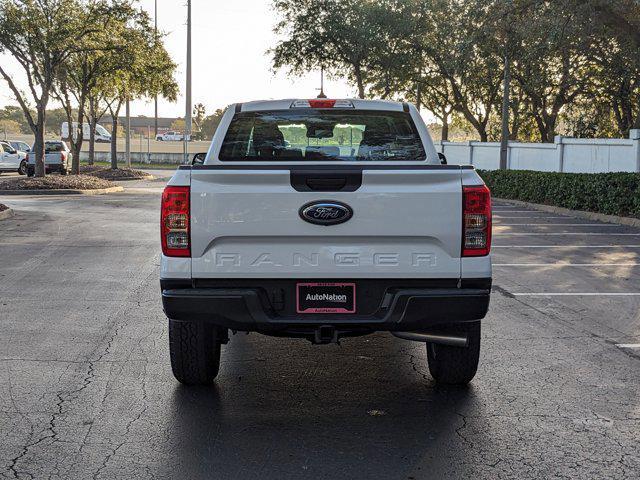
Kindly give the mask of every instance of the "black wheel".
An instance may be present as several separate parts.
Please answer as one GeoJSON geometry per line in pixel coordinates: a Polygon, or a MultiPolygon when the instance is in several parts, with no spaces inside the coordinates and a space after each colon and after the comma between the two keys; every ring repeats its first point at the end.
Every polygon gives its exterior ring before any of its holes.
{"type": "Polygon", "coordinates": [[[481,334],[481,326],[480,322],[472,322],[474,323],[465,324],[455,331],[455,333],[466,334],[468,338],[468,347],[455,347],[451,346],[427,343],[428,368],[432,376],[438,383],[447,384],[463,385],[468,383],[472,380],[476,373],[479,361],[481,334]]]}
{"type": "Polygon", "coordinates": [[[64,168],[61,168],[59,172],[61,176],[66,176],[68,173],[67,169],[63,167],[64,168]]]}
{"type": "Polygon", "coordinates": [[[35,173],[35,169],[30,167],[27,167],[27,176],[30,177],[34,177],[35,173]]]}
{"type": "Polygon", "coordinates": [[[26,161],[23,160],[20,164],[18,171],[19,174],[22,175],[26,175],[27,173],[27,165],[26,161]]]}
{"type": "Polygon", "coordinates": [[[213,383],[219,370],[221,351],[221,344],[225,337],[225,330],[203,322],[169,320],[169,335],[171,364],[174,377],[181,383],[189,385],[207,385],[213,383]]]}

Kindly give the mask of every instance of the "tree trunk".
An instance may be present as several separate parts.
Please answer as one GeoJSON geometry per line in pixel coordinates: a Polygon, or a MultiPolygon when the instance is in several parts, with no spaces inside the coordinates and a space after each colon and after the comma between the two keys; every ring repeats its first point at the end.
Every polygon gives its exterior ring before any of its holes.
{"type": "Polygon", "coordinates": [[[363,78],[362,73],[360,66],[356,65],[355,67],[354,65],[354,73],[356,80],[358,91],[358,98],[363,99],[365,98],[365,94],[363,78]]]}
{"type": "Polygon", "coordinates": [[[78,107],[77,121],[78,125],[78,132],[75,141],[72,139],[72,174],[77,175],[79,174],[80,162],[80,154],[84,139],[84,124],[85,116],[84,112],[85,108],[85,97],[81,96],[78,107]]]}
{"type": "Polygon", "coordinates": [[[111,145],[110,143],[111,151],[111,169],[115,170],[118,169],[117,148],[117,139],[118,117],[119,112],[114,115],[112,113],[112,128],[111,145]]]}
{"type": "Polygon", "coordinates": [[[95,130],[97,121],[96,116],[96,112],[95,103],[91,100],[89,103],[89,118],[90,132],[89,143],[88,164],[93,166],[95,155],[95,130]]]}
{"type": "Polygon", "coordinates": [[[442,142],[449,141],[449,123],[448,116],[444,116],[442,120],[443,124],[442,128],[441,139],[442,142]]]}
{"type": "Polygon", "coordinates": [[[45,112],[39,109],[37,114],[36,131],[34,132],[35,136],[34,148],[35,162],[35,177],[44,177],[46,173],[45,170],[45,150],[44,146],[45,128],[45,112]]]}

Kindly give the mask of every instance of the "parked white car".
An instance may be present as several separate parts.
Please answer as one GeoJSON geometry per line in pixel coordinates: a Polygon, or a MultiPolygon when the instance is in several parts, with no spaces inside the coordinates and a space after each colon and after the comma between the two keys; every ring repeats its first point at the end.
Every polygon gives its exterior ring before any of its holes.
{"type": "MultiPolygon", "coordinates": [[[[96,124],[95,133],[95,141],[98,143],[110,143],[112,138],[110,133],[100,124],[96,124]]],[[[69,129],[68,122],[63,122],[61,126],[61,138],[64,142],[69,140],[69,129]]],[[[90,137],[90,123],[82,123],[83,135],[83,139],[88,141],[90,137]]],[[[78,122],[73,122],[74,130],[74,138],[78,127],[78,122]]]]}
{"type": "MultiPolygon", "coordinates": [[[[156,140],[159,141],[183,141],[184,139],[184,134],[180,132],[173,131],[169,131],[164,133],[156,135],[156,140]]],[[[188,140],[190,141],[190,136],[188,140]]]]}
{"type": "Polygon", "coordinates": [[[9,142],[4,141],[0,141],[0,172],[17,172],[21,175],[25,175],[27,172],[27,163],[26,158],[27,154],[14,148],[9,142]]]}
{"type": "Polygon", "coordinates": [[[472,165],[448,165],[435,149],[423,119],[413,105],[387,101],[314,99],[254,102],[232,105],[224,114],[205,159],[196,158],[192,166],[180,166],[163,192],[161,207],[161,287],[164,310],[168,318],[171,363],[175,379],[186,384],[210,384],[218,374],[222,345],[229,341],[229,332],[256,332],[272,336],[305,338],[316,344],[336,343],[342,338],[387,331],[402,339],[425,342],[429,370],[437,383],[465,384],[474,377],[479,361],[481,321],[488,311],[491,289],[491,195],[472,165]]]}
{"type": "MultiPolygon", "coordinates": [[[[57,172],[64,176],[70,170],[72,155],[67,145],[64,141],[45,141],[45,172],[57,172]]],[[[35,155],[31,151],[27,156],[27,175],[30,177],[35,175],[35,155]]]]}

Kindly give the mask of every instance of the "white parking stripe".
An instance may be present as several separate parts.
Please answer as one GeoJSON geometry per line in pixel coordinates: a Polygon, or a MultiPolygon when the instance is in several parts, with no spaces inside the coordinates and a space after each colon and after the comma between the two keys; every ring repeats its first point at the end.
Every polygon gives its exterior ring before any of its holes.
{"type": "Polygon", "coordinates": [[[498,210],[494,209],[491,211],[495,212],[499,212],[518,213],[540,213],[536,211],[522,210],[498,210]]]}
{"type": "Polygon", "coordinates": [[[551,296],[549,297],[558,296],[640,296],[640,292],[614,293],[605,293],[601,292],[585,293],[541,293],[539,292],[535,293],[531,293],[523,292],[519,293],[507,292],[511,295],[516,296],[551,296]]]}
{"type": "Polygon", "coordinates": [[[496,226],[572,226],[605,227],[619,227],[622,225],[616,224],[590,224],[568,223],[510,223],[512,224],[496,222],[493,224],[496,226]]]}
{"type": "Polygon", "coordinates": [[[547,219],[568,218],[575,218],[575,217],[553,216],[500,216],[494,215],[493,218],[496,219],[496,218],[503,219],[547,219]]]}
{"type": "Polygon", "coordinates": [[[560,249],[572,249],[576,248],[597,249],[608,248],[606,249],[615,248],[640,248],[640,245],[521,245],[492,245],[492,248],[537,248],[560,249]]]}
{"type": "Polygon", "coordinates": [[[584,236],[640,236],[640,233],[624,233],[610,232],[606,233],[598,232],[563,232],[559,233],[555,232],[538,232],[534,233],[518,232],[511,232],[507,233],[497,233],[493,235],[494,237],[499,236],[561,236],[566,235],[573,236],[577,235],[584,236]]]}
{"type": "Polygon", "coordinates": [[[557,262],[555,263],[524,263],[502,264],[493,264],[494,267],[554,267],[558,268],[569,267],[588,267],[611,266],[621,267],[623,266],[627,267],[632,266],[640,266],[640,263],[565,263],[557,262]]]}
{"type": "Polygon", "coordinates": [[[638,349],[640,348],[640,344],[616,344],[616,347],[620,348],[631,349],[638,349]]]}

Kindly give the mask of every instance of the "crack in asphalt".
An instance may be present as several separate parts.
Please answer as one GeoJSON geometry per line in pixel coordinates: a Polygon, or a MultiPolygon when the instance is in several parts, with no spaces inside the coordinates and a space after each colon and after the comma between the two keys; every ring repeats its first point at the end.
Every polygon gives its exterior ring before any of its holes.
{"type": "MultiPolygon", "coordinates": [[[[28,472],[18,470],[18,465],[24,457],[46,440],[51,440],[51,443],[55,443],[58,439],[58,433],[56,430],[56,423],[58,419],[63,413],[63,403],[77,399],[78,395],[90,385],[95,377],[95,371],[94,362],[99,363],[109,352],[115,339],[120,331],[124,326],[126,322],[120,322],[116,321],[106,332],[102,338],[97,344],[98,346],[106,342],[106,346],[95,360],[86,360],[82,362],[71,362],[76,363],[87,364],[87,371],[82,380],[82,385],[78,388],[73,390],[56,392],[57,399],[54,412],[50,414],[50,418],[47,426],[40,434],[47,433],[45,436],[41,436],[37,441],[28,443],[23,446],[19,454],[10,460],[9,469],[12,473],[15,479],[20,480],[20,474],[26,475],[33,480],[34,476],[28,472]]],[[[153,268],[138,284],[127,298],[131,298],[138,294],[155,272],[153,268]]],[[[122,302],[127,303],[112,317],[117,318],[129,308],[128,302],[122,302]]],[[[109,458],[116,452],[104,459],[105,467],[109,458]]],[[[83,444],[87,442],[86,441],[89,431],[83,444]]],[[[95,348],[93,354],[99,349],[95,348]]],[[[139,419],[143,412],[136,418],[139,419]]],[[[88,429],[90,432],[92,424],[88,429]]],[[[122,447],[122,444],[115,449],[122,447]]]]}

